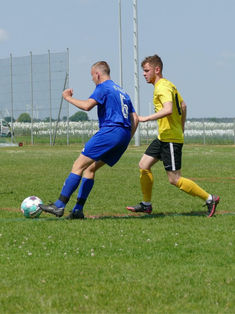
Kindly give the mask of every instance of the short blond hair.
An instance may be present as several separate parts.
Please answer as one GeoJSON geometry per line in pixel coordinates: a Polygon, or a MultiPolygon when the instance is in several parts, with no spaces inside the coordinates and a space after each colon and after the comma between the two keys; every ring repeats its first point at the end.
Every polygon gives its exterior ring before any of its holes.
{"type": "Polygon", "coordinates": [[[92,65],[92,69],[94,66],[94,68],[98,68],[103,74],[110,75],[110,68],[107,62],[105,61],[99,61],[97,62],[92,65]]]}
{"type": "Polygon", "coordinates": [[[158,66],[160,67],[162,73],[163,67],[163,63],[160,57],[156,54],[155,55],[146,57],[142,62],[141,64],[142,68],[143,68],[146,63],[149,63],[150,65],[155,67],[158,66]]]}

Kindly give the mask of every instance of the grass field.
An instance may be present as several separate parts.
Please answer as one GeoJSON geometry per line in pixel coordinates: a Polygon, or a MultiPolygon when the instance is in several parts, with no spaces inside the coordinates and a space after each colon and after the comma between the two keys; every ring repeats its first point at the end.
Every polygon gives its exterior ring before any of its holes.
{"type": "MultiPolygon", "coordinates": [[[[0,260],[1,266],[0,313],[235,313],[234,288],[234,222],[235,207],[234,202],[235,180],[235,146],[201,146],[185,145],[183,156],[183,175],[194,180],[209,192],[221,195],[221,200],[215,217],[209,218],[205,217],[205,207],[200,199],[190,197],[168,183],[163,167],[160,163],[153,168],[155,180],[153,195],[153,215],[133,215],[125,210],[125,205],[134,205],[141,200],[139,181],[138,161],[146,147],[130,147],[115,168],[104,167],[97,172],[95,184],[84,210],[87,219],[80,221],[69,221],[42,214],[39,219],[25,219],[19,210],[20,204],[25,197],[36,194],[45,202],[56,200],[73,163],[82,147],[77,145],[52,147],[35,145],[31,146],[0,148],[1,172],[0,203],[0,260]]],[[[76,192],[67,205],[66,214],[76,200],[76,192]]]]}

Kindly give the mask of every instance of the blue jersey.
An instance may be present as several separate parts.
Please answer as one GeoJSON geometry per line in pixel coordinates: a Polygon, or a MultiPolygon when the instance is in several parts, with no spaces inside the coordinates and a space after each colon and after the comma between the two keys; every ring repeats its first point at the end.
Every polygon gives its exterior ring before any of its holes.
{"type": "Polygon", "coordinates": [[[90,97],[98,102],[98,106],[97,112],[98,110],[99,127],[116,126],[121,126],[126,128],[131,129],[130,113],[135,112],[131,100],[129,96],[121,87],[116,84],[111,80],[107,80],[102,83],[97,85],[96,88],[90,97]]]}

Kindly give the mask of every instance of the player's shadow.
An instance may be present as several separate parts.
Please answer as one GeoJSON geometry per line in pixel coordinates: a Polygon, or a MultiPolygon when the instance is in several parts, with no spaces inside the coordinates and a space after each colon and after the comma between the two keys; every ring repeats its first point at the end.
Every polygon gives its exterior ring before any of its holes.
{"type": "MultiPolygon", "coordinates": [[[[132,219],[157,219],[169,217],[185,216],[189,216],[187,217],[193,216],[198,217],[207,216],[207,212],[200,211],[200,212],[196,211],[192,211],[187,213],[185,212],[181,213],[173,212],[163,212],[151,214],[114,214],[94,215],[86,215],[84,219],[82,219],[82,221],[91,220],[114,220],[123,219],[127,220],[132,219]]],[[[61,221],[67,221],[71,222],[72,221],[65,218],[67,217],[61,217],[61,218],[45,216],[43,217],[38,218],[38,220],[61,221]]],[[[77,221],[79,220],[75,220],[73,221],[77,221]]],[[[79,221],[81,221],[80,218],[79,221]]]]}
{"type": "Polygon", "coordinates": [[[104,215],[88,216],[84,218],[86,219],[102,220],[109,219],[154,219],[170,217],[185,216],[194,216],[198,217],[207,216],[207,212],[201,211],[200,212],[196,211],[192,211],[188,213],[182,212],[184,213],[170,212],[163,212],[151,214],[137,214],[117,215],[111,215],[113,214],[108,215],[104,215]]]}

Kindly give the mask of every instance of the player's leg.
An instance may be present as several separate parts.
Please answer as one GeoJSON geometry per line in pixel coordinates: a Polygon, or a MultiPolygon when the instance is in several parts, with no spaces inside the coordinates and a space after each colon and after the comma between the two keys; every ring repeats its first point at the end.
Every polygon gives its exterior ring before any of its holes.
{"type": "Polygon", "coordinates": [[[81,176],[83,176],[85,170],[96,161],[88,156],[87,156],[82,153],[79,156],[75,161],[72,168],[71,172],[81,176]]]}
{"type": "Polygon", "coordinates": [[[64,183],[59,197],[57,201],[51,204],[47,205],[42,204],[40,207],[43,211],[53,214],[59,217],[63,216],[65,207],[74,191],[76,190],[80,182],[82,177],[83,171],[93,163],[94,163],[94,160],[81,154],[74,163],[71,172],[67,178],[64,183]]]}
{"type": "Polygon", "coordinates": [[[202,199],[207,203],[204,205],[208,207],[208,216],[211,217],[215,212],[217,204],[218,205],[220,198],[219,196],[213,195],[210,194],[203,189],[197,184],[193,181],[189,179],[185,178],[181,176],[177,173],[179,171],[176,171],[176,173],[168,171],[167,173],[169,181],[169,182],[177,187],[181,190],[193,196],[196,196],[202,199]]]}
{"type": "MultiPolygon", "coordinates": [[[[109,127],[100,130],[86,145],[84,150],[82,154],[92,157],[97,160],[83,170],[83,176],[81,185],[79,189],[78,195],[77,202],[71,213],[68,218],[73,219],[84,217],[83,212],[83,207],[93,187],[94,182],[95,172],[105,164],[107,164],[110,166],[114,166],[119,160],[126,149],[129,143],[130,139],[130,132],[122,128],[116,127],[111,128],[109,127]]],[[[75,171],[77,169],[72,169],[75,171]]]]}
{"type": "Polygon", "coordinates": [[[193,196],[197,196],[202,199],[206,201],[209,199],[210,195],[209,193],[208,193],[204,190],[198,185],[193,181],[189,179],[182,177],[181,174],[180,170],[176,171],[167,171],[168,178],[170,183],[181,189],[183,191],[193,196]]]}
{"type": "Polygon", "coordinates": [[[67,218],[70,219],[80,219],[84,218],[83,209],[83,208],[88,197],[93,187],[94,183],[95,172],[105,164],[104,162],[100,161],[96,162],[93,162],[89,167],[84,170],[82,179],[78,194],[77,201],[73,209],[70,214],[67,218]]]}
{"type": "Polygon", "coordinates": [[[127,209],[133,212],[140,212],[151,213],[152,211],[152,206],[151,201],[152,195],[152,191],[154,180],[151,168],[158,160],[158,159],[153,157],[146,154],[144,154],[141,159],[139,163],[140,177],[140,182],[142,194],[142,201],[138,204],[135,206],[128,206],[127,209]]]}
{"type": "Polygon", "coordinates": [[[151,167],[160,160],[161,160],[161,149],[162,143],[159,139],[155,139],[148,147],[145,152],[139,163],[140,175],[140,182],[143,199],[140,203],[135,206],[128,206],[127,209],[134,212],[142,212],[151,213],[152,211],[151,199],[152,195],[153,181],[154,181],[152,172],[151,171],[151,167]]]}
{"type": "Polygon", "coordinates": [[[140,181],[143,198],[143,203],[146,203],[151,204],[152,192],[153,185],[154,181],[153,175],[151,169],[154,164],[159,160],[151,156],[144,154],[141,159],[139,163],[140,177],[140,181]]]}
{"type": "Polygon", "coordinates": [[[199,197],[205,201],[208,208],[208,216],[212,216],[214,214],[216,207],[219,202],[219,197],[208,193],[192,180],[185,178],[181,176],[181,159],[182,153],[181,155],[182,148],[181,144],[175,143],[166,143],[163,158],[163,160],[168,177],[169,182],[188,194],[199,197]],[[169,147],[168,154],[167,150],[169,147]],[[169,144],[169,146],[167,149],[167,146],[169,144]]]}

